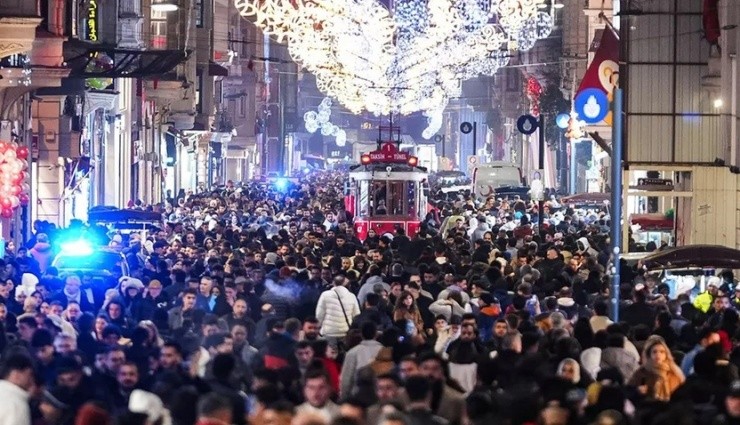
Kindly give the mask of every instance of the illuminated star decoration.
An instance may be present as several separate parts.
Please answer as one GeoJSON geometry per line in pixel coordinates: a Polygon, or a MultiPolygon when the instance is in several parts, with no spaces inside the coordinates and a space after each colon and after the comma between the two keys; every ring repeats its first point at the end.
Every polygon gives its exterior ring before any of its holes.
{"type": "Polygon", "coordinates": [[[317,111],[309,111],[304,114],[304,124],[307,131],[312,134],[319,130],[323,136],[334,136],[336,145],[342,147],[346,145],[346,131],[333,124],[330,122],[332,102],[330,98],[324,98],[320,104],[317,111]]]}
{"type": "Polygon", "coordinates": [[[406,115],[419,111],[425,112],[428,117],[444,109],[450,99],[460,97],[462,81],[482,75],[493,75],[502,67],[508,65],[512,52],[530,50],[537,40],[549,36],[553,23],[551,16],[539,8],[546,0],[395,0],[391,9],[374,0],[234,0],[241,15],[250,19],[265,33],[281,41],[287,41],[288,51],[295,62],[315,76],[318,89],[355,114],[367,111],[376,115],[399,114],[406,115]]]}

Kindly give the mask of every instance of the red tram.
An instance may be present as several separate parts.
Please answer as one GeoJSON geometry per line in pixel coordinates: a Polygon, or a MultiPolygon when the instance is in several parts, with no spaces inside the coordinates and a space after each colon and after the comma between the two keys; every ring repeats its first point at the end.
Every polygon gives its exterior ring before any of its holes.
{"type": "Polygon", "coordinates": [[[379,235],[394,233],[396,228],[403,228],[409,237],[414,236],[419,230],[421,222],[427,213],[428,173],[425,167],[418,167],[418,158],[400,150],[397,142],[387,142],[379,145],[379,149],[362,155],[361,164],[351,167],[349,174],[349,180],[346,185],[345,208],[354,215],[354,228],[359,239],[364,241],[367,237],[368,232],[371,228],[379,235]]]}

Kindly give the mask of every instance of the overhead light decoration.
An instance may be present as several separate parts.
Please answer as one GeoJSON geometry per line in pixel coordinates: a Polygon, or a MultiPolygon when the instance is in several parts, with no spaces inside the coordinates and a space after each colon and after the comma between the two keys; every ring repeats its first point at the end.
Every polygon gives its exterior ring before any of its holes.
{"type": "Polygon", "coordinates": [[[405,115],[420,111],[430,114],[444,109],[450,99],[460,97],[462,81],[482,75],[493,75],[508,63],[512,52],[530,50],[538,39],[548,37],[553,27],[553,19],[540,8],[547,0],[395,0],[391,10],[376,0],[234,0],[241,15],[251,20],[265,33],[281,42],[286,41],[293,60],[315,76],[318,89],[357,115],[364,110],[379,116],[393,113],[405,115]]]}
{"type": "Polygon", "coordinates": [[[309,111],[304,114],[304,124],[306,131],[313,134],[319,131],[324,136],[334,136],[336,145],[342,147],[346,145],[346,131],[333,124],[330,122],[332,102],[330,98],[324,98],[320,104],[317,111],[309,111]]]}

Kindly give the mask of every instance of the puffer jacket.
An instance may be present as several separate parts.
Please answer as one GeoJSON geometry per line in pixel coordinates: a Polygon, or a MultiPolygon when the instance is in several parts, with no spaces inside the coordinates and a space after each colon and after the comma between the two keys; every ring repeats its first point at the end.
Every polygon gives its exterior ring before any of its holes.
{"type": "Polygon", "coordinates": [[[357,297],[346,288],[339,286],[323,292],[319,298],[316,310],[316,317],[321,325],[320,333],[325,337],[338,338],[343,338],[347,333],[355,317],[360,314],[360,309],[357,297]]]}

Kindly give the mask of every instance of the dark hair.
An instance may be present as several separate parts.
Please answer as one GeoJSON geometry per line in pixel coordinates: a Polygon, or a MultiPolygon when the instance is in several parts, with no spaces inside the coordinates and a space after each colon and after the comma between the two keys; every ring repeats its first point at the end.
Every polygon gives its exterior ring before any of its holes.
{"type": "Polygon", "coordinates": [[[33,361],[27,354],[23,353],[16,353],[5,358],[0,369],[0,378],[5,379],[9,376],[11,372],[16,371],[24,371],[29,369],[33,369],[33,361]]]}
{"type": "Polygon", "coordinates": [[[363,340],[372,340],[376,338],[377,332],[377,327],[375,323],[371,321],[364,321],[361,326],[361,334],[363,340]]]}
{"type": "Polygon", "coordinates": [[[594,305],[594,311],[597,316],[606,316],[608,312],[608,305],[603,301],[597,301],[594,305]]]}
{"type": "Polygon", "coordinates": [[[225,353],[218,354],[213,360],[212,370],[214,377],[218,380],[224,381],[228,379],[234,370],[236,365],[236,361],[233,355],[225,353]]]}
{"type": "Polygon", "coordinates": [[[183,349],[182,347],[178,342],[170,340],[171,341],[167,341],[164,343],[162,348],[168,347],[174,349],[178,354],[182,356],[183,354],[183,349]]]}
{"type": "Polygon", "coordinates": [[[380,297],[378,294],[371,292],[366,295],[365,301],[367,305],[371,307],[377,307],[380,301],[380,297]]]}
{"type": "Polygon", "coordinates": [[[311,342],[306,340],[302,340],[297,343],[295,347],[296,350],[308,348],[313,348],[313,346],[311,342]]]}
{"type": "Polygon", "coordinates": [[[218,413],[218,412],[226,410],[231,411],[232,406],[230,400],[217,393],[208,393],[202,396],[201,396],[198,402],[198,417],[210,417],[218,413]]]}
{"type": "Polygon", "coordinates": [[[405,390],[410,402],[414,402],[425,401],[429,395],[431,389],[431,385],[429,381],[426,377],[418,376],[410,376],[406,379],[405,386],[405,390]]]}

